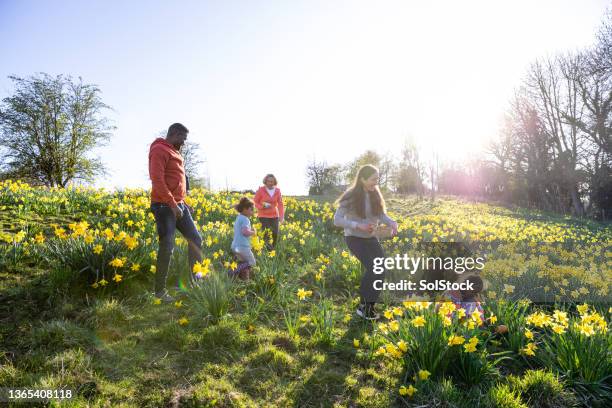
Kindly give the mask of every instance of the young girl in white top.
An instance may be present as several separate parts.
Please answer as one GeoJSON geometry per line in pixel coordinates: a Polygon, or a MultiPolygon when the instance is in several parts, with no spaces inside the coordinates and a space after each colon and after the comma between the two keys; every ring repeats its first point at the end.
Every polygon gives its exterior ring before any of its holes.
{"type": "Polygon", "coordinates": [[[373,268],[374,258],[385,256],[379,241],[373,233],[378,224],[382,223],[391,228],[391,234],[396,236],[398,225],[386,213],[384,200],[378,186],[379,171],[375,166],[367,164],[361,167],[352,185],[336,202],[339,206],[334,215],[334,225],[344,228],[345,240],[350,251],[360,262],[365,270],[361,280],[360,292],[361,302],[356,312],[358,316],[370,320],[378,319],[374,306],[378,299],[380,291],[374,290],[374,280],[383,279],[385,274],[373,274],[373,268]]]}

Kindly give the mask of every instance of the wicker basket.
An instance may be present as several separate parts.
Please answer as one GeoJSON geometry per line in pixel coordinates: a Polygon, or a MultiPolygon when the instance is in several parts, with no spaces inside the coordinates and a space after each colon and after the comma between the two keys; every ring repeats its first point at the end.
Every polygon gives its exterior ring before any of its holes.
{"type": "Polygon", "coordinates": [[[389,238],[393,236],[393,232],[392,228],[383,224],[381,224],[376,227],[372,233],[372,236],[381,239],[389,238]]]}

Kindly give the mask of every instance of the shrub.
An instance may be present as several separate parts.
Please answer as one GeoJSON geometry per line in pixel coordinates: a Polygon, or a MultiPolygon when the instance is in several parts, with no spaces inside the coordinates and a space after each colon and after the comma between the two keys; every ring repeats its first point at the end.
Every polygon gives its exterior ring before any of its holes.
{"type": "Polygon", "coordinates": [[[210,317],[213,322],[218,322],[229,310],[230,304],[233,298],[232,288],[232,284],[229,277],[224,273],[218,273],[212,272],[196,283],[187,293],[192,308],[202,317],[210,317]]]}
{"type": "Polygon", "coordinates": [[[498,378],[500,374],[497,367],[501,361],[509,358],[508,355],[511,351],[491,354],[487,352],[486,345],[472,353],[467,353],[462,350],[457,350],[450,366],[450,374],[463,383],[471,386],[481,384],[485,384],[498,378]]]}
{"type": "Polygon", "coordinates": [[[513,351],[517,356],[526,343],[525,332],[526,324],[525,320],[529,307],[529,303],[525,301],[509,301],[504,299],[497,301],[491,301],[486,304],[487,308],[497,317],[499,324],[507,325],[508,331],[502,337],[502,344],[513,351]]]}
{"type": "Polygon", "coordinates": [[[478,401],[481,397],[480,392],[477,387],[467,390],[461,389],[456,386],[450,378],[442,378],[439,382],[433,381],[424,382],[418,385],[419,391],[415,395],[415,403],[419,406],[441,408],[471,408],[478,404],[478,401]]]}
{"type": "Polygon", "coordinates": [[[491,388],[490,389],[487,395],[487,405],[494,408],[528,408],[528,406],[521,401],[520,397],[520,393],[511,389],[507,384],[498,384],[491,388]]]}
{"type": "Polygon", "coordinates": [[[465,384],[472,385],[493,380],[499,375],[497,367],[502,360],[507,359],[506,352],[491,354],[486,347],[492,335],[477,323],[480,317],[468,316],[460,316],[451,303],[438,303],[438,310],[429,303],[423,302],[406,302],[406,313],[399,306],[388,310],[384,313],[391,321],[379,325],[379,329],[388,343],[380,347],[374,354],[383,354],[402,361],[407,370],[407,376],[415,374],[420,370],[428,370],[433,378],[439,378],[447,374],[456,378],[465,384]],[[392,320],[395,315],[400,315],[400,319],[392,320]],[[453,342],[454,338],[460,342],[453,342]],[[453,317],[447,315],[452,313],[453,317]]]}
{"type": "Polygon", "coordinates": [[[314,334],[315,338],[324,344],[330,345],[334,343],[334,337],[333,332],[334,328],[335,314],[332,301],[328,299],[323,299],[313,305],[312,320],[315,329],[314,334]]]}
{"type": "Polygon", "coordinates": [[[247,362],[248,367],[252,370],[262,369],[268,371],[268,370],[280,376],[291,371],[295,364],[293,357],[289,355],[289,354],[270,345],[262,348],[248,357],[247,362]]]}
{"type": "Polygon", "coordinates": [[[541,344],[538,348],[536,355],[537,360],[544,366],[559,374],[587,405],[593,405],[608,404],[612,402],[612,360],[610,356],[610,352],[612,345],[612,335],[607,328],[607,323],[603,317],[596,312],[590,312],[588,306],[584,305],[581,309],[581,317],[568,317],[561,311],[555,311],[551,317],[543,312],[535,313],[529,317],[531,322],[541,330],[541,344]]]}
{"type": "Polygon", "coordinates": [[[531,407],[546,408],[555,408],[576,407],[578,404],[576,397],[568,391],[564,390],[563,385],[553,373],[542,370],[527,370],[523,376],[524,377],[510,376],[508,380],[510,387],[522,395],[522,399],[531,407]]]}

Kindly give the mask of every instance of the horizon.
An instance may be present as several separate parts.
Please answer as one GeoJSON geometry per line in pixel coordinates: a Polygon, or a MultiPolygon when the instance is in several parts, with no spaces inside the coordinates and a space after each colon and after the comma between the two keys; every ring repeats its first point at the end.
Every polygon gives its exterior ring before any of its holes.
{"type": "Polygon", "coordinates": [[[255,190],[266,172],[276,173],[284,195],[306,195],[305,165],[312,159],[344,164],[367,150],[393,154],[400,153],[404,139],[411,136],[425,151],[435,149],[446,162],[476,155],[489,139],[496,136],[511,97],[531,63],[540,58],[591,46],[608,1],[520,2],[497,4],[482,1],[466,4],[439,1],[423,5],[391,1],[372,7],[367,2],[281,2],[183,3],[181,8],[161,2],[134,4],[66,1],[59,5],[25,1],[17,3],[0,2],[0,33],[9,40],[0,45],[3,54],[20,56],[5,59],[0,74],[0,98],[10,95],[12,88],[8,75],[27,76],[40,72],[75,76],[100,87],[103,101],[114,109],[104,113],[117,128],[109,145],[96,149],[109,171],[108,177],[97,179],[95,188],[150,188],[147,171],[148,145],[173,122],[183,122],[190,130],[189,140],[199,143],[206,163],[200,173],[209,175],[212,189],[255,190]]]}

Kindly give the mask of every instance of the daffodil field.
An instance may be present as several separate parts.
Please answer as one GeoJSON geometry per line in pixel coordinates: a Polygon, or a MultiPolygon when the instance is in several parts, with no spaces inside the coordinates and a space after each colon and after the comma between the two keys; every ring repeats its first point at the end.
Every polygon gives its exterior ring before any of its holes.
{"type": "Polygon", "coordinates": [[[340,229],[333,227],[333,203],[286,197],[286,222],[281,225],[281,239],[274,251],[266,251],[261,234],[254,239],[253,247],[257,262],[251,281],[231,280],[226,273],[236,262],[230,250],[238,193],[191,191],[187,201],[203,239],[203,261],[189,271],[186,243],[178,233],[168,283],[177,302],[166,304],[152,295],[158,237],[146,190],[109,191],[83,188],[51,189],[34,187],[18,182],[0,182],[0,387],[59,389],[68,386],[76,395],[60,406],[235,407],[560,407],[612,405],[612,336],[609,330],[612,275],[612,225],[447,198],[432,201],[413,198],[389,198],[389,214],[399,222],[399,235],[382,242],[387,254],[401,253],[421,242],[471,242],[488,257],[483,274],[489,282],[483,304],[485,314],[469,313],[449,302],[386,299],[380,306],[382,318],[373,324],[355,317],[361,271],[359,262],[348,253],[340,229]],[[197,276],[199,284],[191,288],[189,273],[197,276]]]}

